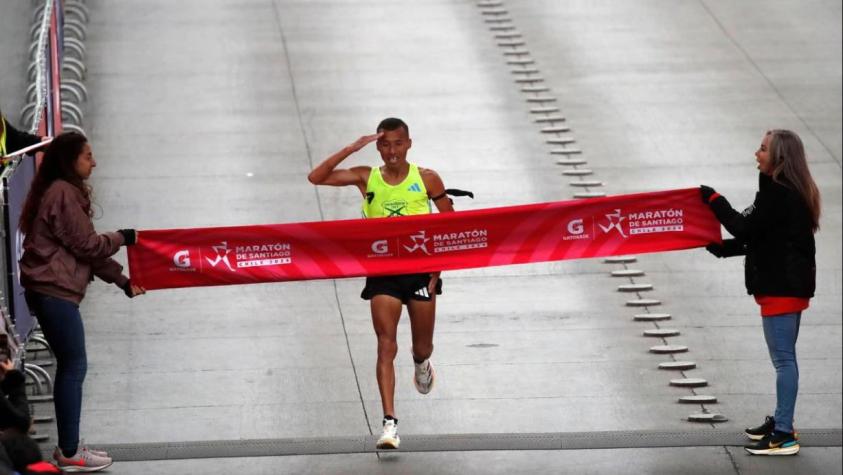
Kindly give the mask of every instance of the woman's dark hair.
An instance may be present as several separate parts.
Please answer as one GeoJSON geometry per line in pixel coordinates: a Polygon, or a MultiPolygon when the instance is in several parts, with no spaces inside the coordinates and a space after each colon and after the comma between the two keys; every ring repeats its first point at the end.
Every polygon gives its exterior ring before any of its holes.
{"type": "Polygon", "coordinates": [[[772,179],[777,182],[783,182],[795,190],[802,198],[812,217],[813,231],[816,232],[819,228],[819,222],[821,205],[820,194],[809,170],[803,144],[798,135],[790,130],[775,129],[767,132],[770,136],[769,151],[772,168],[772,179]]]}
{"type": "MultiPolygon", "coordinates": [[[[32,182],[31,187],[22,211],[19,226],[21,231],[28,234],[38,212],[43,195],[52,183],[57,180],[63,180],[78,188],[90,202],[91,189],[75,171],[75,162],[84,150],[87,139],[84,135],[74,132],[69,132],[58,135],[46,149],[40,166],[32,182]]],[[[86,213],[91,214],[90,203],[85,208],[86,213]]]]}

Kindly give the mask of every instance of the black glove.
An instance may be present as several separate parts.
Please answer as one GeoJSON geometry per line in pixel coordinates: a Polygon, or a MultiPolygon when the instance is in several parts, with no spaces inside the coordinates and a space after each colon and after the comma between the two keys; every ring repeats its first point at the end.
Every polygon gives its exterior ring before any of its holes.
{"type": "Polygon", "coordinates": [[[706,250],[715,256],[719,258],[725,257],[725,250],[723,245],[715,243],[711,243],[706,246],[706,250]]]}
{"type": "Polygon", "coordinates": [[[130,279],[126,281],[126,283],[120,288],[122,288],[126,296],[130,298],[133,298],[134,296],[132,292],[132,286],[131,281],[130,279]]]}
{"type": "Polygon", "coordinates": [[[137,234],[134,229],[121,229],[117,231],[123,236],[124,240],[124,245],[128,246],[136,244],[137,234]]]}
{"type": "Polygon", "coordinates": [[[712,188],[705,185],[700,185],[700,191],[702,200],[705,204],[709,204],[711,197],[717,192],[712,188]]]}

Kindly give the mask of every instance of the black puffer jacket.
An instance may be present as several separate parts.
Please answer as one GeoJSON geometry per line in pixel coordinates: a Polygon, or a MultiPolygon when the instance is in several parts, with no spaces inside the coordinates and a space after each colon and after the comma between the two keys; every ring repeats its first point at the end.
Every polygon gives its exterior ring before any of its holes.
{"type": "Polygon", "coordinates": [[[35,144],[41,141],[40,137],[19,130],[15,128],[5,120],[1,112],[0,115],[0,133],[5,126],[6,134],[6,138],[5,149],[7,155],[18,150],[35,144]]]}
{"type": "Polygon", "coordinates": [[[810,211],[800,195],[786,184],[773,181],[770,176],[759,174],[759,190],[752,205],[740,213],[733,209],[725,197],[719,196],[709,204],[718,219],[735,238],[724,240],[723,257],[746,255],[745,266],[745,282],[748,293],[754,295],[810,298],[814,296],[816,275],[815,244],[810,211]]]}
{"type": "Polygon", "coordinates": [[[5,431],[11,428],[18,430],[22,434],[27,434],[30,426],[30,415],[28,402],[25,390],[25,377],[20,371],[12,370],[7,373],[0,385],[0,431],[5,431]]]}

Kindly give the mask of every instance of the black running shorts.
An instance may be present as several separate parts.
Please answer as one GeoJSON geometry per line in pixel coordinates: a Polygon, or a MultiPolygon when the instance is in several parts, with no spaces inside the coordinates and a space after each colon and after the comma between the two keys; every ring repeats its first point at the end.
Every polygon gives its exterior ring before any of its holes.
{"type": "MultiPolygon", "coordinates": [[[[431,300],[427,287],[430,281],[431,275],[426,273],[420,274],[410,274],[389,276],[373,277],[368,277],[364,288],[360,297],[368,301],[376,295],[390,295],[400,300],[405,304],[410,300],[428,301],[431,300]]],[[[436,295],[442,294],[442,280],[440,277],[436,287],[436,295]]]]}

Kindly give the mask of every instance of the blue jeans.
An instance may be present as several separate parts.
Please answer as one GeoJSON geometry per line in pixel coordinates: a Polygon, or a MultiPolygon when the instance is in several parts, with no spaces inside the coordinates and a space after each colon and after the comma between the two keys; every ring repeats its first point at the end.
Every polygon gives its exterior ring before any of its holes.
{"type": "Polygon", "coordinates": [[[43,332],[56,358],[56,371],[54,385],[54,402],[58,434],[58,447],[68,456],[76,453],[78,446],[82,399],[82,388],[87,369],[84,328],[78,306],[73,302],[28,291],[27,298],[30,308],[36,316],[43,332]]]}
{"type": "Polygon", "coordinates": [[[798,388],[799,373],[795,347],[799,331],[801,316],[801,312],[772,316],[762,317],[764,333],[769,353],[777,374],[776,385],[777,404],[774,415],[775,421],[775,431],[793,433],[793,420],[798,388]]]}

